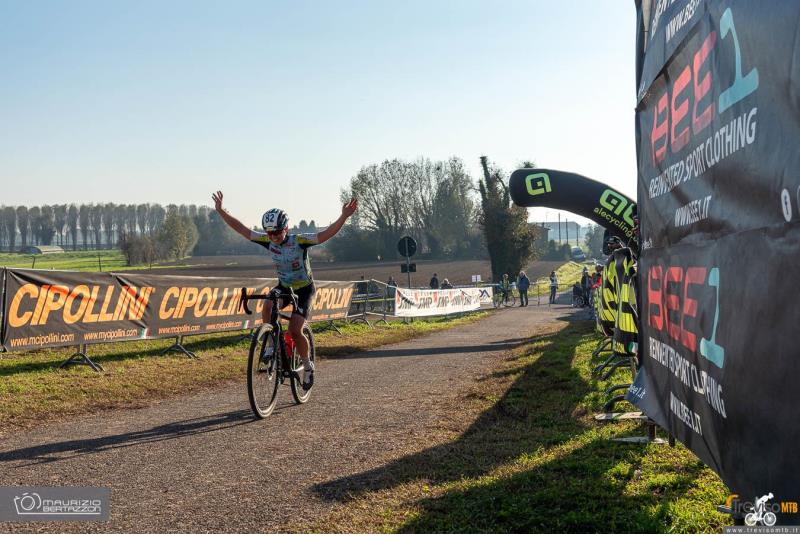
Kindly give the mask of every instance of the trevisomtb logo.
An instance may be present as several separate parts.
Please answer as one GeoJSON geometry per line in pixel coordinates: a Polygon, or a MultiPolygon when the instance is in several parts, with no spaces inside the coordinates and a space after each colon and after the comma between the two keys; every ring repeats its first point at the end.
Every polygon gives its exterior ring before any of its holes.
{"type": "Polygon", "coordinates": [[[739,494],[730,494],[726,500],[726,505],[734,514],[739,516],[744,515],[746,526],[755,526],[759,524],[770,527],[775,525],[777,520],[776,513],[790,514],[794,514],[798,513],[798,503],[795,501],[783,501],[772,503],[767,502],[774,498],[773,493],[769,493],[758,498],[753,502],[738,500],[739,494]]]}
{"type": "Polygon", "coordinates": [[[535,196],[552,192],[551,186],[548,173],[536,173],[528,175],[525,179],[526,189],[531,196],[535,196]]]}

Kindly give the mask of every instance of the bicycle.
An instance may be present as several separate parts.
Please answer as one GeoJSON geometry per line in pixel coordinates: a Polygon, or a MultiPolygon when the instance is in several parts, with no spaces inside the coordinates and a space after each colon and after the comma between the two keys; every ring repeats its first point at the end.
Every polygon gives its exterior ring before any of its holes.
{"type": "MultiPolygon", "coordinates": [[[[277,402],[278,386],[289,379],[293,398],[297,404],[305,404],[310,397],[313,385],[306,390],[303,386],[300,372],[304,366],[289,332],[284,332],[280,318],[289,320],[291,316],[279,311],[279,301],[288,295],[274,289],[265,295],[248,295],[245,287],[241,289],[241,304],[248,315],[253,313],[247,306],[248,300],[268,300],[273,302],[272,311],[269,323],[260,325],[253,336],[249,351],[247,381],[249,402],[254,413],[260,419],[268,417],[273,411],[277,402]]],[[[313,333],[306,322],[303,326],[303,333],[309,341],[309,359],[315,363],[315,347],[313,333]]],[[[291,288],[288,297],[291,301],[293,311],[297,309],[297,297],[291,288]]]]}
{"type": "Polygon", "coordinates": [[[513,307],[516,303],[516,298],[511,291],[512,290],[504,291],[502,289],[498,289],[494,292],[493,299],[493,307],[498,308],[502,305],[509,307],[513,307]]]}

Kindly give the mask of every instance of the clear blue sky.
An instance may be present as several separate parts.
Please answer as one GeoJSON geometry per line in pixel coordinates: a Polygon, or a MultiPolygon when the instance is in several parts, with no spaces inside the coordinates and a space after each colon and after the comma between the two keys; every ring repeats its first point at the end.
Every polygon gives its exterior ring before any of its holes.
{"type": "MultiPolygon", "coordinates": [[[[479,157],[484,154],[509,173],[524,159],[533,159],[539,166],[579,172],[635,195],[634,92],[635,9],[632,1],[376,1],[105,1],[55,0],[36,2],[0,0],[0,204],[35,205],[74,202],[210,204],[211,191],[223,189],[230,212],[253,225],[267,207],[283,206],[295,222],[305,218],[324,225],[339,214],[339,191],[362,166],[397,157],[463,158],[475,179],[480,175],[479,157]]],[[[545,218],[541,212],[531,214],[531,220],[545,218]]]]}

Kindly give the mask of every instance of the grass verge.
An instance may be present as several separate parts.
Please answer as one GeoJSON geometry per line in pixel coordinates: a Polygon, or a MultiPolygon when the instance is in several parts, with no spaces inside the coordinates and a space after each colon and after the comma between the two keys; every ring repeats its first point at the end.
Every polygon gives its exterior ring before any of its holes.
{"type": "Polygon", "coordinates": [[[183,262],[177,263],[169,261],[164,264],[142,265],[129,266],[123,253],[118,248],[109,250],[71,251],[57,254],[37,255],[14,253],[0,253],[0,267],[15,268],[32,268],[50,270],[61,270],[91,272],[110,272],[122,270],[128,271],[133,270],[155,270],[163,268],[181,268],[192,267],[192,264],[186,262],[192,259],[187,257],[183,262]]]}
{"type": "Polygon", "coordinates": [[[128,269],[127,262],[121,251],[116,249],[110,250],[84,251],[76,251],[36,256],[16,253],[0,253],[0,267],[49,269],[79,271],[111,271],[121,269],[128,269]]]}
{"type": "Polygon", "coordinates": [[[591,352],[597,340],[590,324],[572,323],[560,332],[542,336],[514,354],[462,396],[456,407],[441,406],[442,413],[457,409],[469,414],[460,432],[426,435],[423,450],[393,460],[378,469],[318,485],[316,489],[321,497],[338,503],[332,512],[310,528],[317,532],[378,532],[712,532],[729,523],[729,518],[715,511],[729,493],[716,474],[682,446],[619,444],[608,440],[613,437],[644,434],[643,428],[634,422],[599,424],[592,416],[601,410],[606,386],[626,380],[624,372],[604,382],[591,377],[591,352]]]}
{"type": "MultiPolygon", "coordinates": [[[[89,345],[90,358],[104,367],[105,372],[97,373],[84,366],[78,366],[65,370],[57,368],[73,351],[66,349],[53,349],[0,355],[0,435],[16,428],[31,426],[39,421],[102,409],[145,406],[155,400],[214,386],[231,381],[244,382],[249,341],[236,332],[190,337],[185,339],[186,348],[198,354],[199,358],[191,360],[182,355],[173,354],[161,355],[161,351],[171,344],[172,340],[148,341],[89,345]]],[[[486,315],[485,311],[458,318],[437,318],[410,323],[394,322],[371,329],[366,325],[339,325],[342,333],[324,332],[315,335],[318,357],[338,357],[382,345],[401,341],[477,320],[486,315]]]]}

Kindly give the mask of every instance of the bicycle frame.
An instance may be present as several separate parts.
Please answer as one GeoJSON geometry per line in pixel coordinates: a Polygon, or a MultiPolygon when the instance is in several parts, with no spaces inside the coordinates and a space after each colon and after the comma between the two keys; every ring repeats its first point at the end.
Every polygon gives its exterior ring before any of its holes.
{"type": "MultiPolygon", "coordinates": [[[[248,306],[248,301],[253,300],[267,300],[273,303],[269,322],[278,339],[280,355],[279,366],[280,371],[279,378],[282,384],[288,376],[298,378],[298,373],[293,369],[289,359],[289,355],[284,336],[284,331],[281,323],[279,319],[281,317],[287,320],[291,320],[291,314],[287,315],[280,311],[279,300],[288,295],[274,289],[265,295],[247,295],[247,289],[243,287],[241,290],[241,296],[240,303],[245,312],[251,316],[253,312],[248,306]]],[[[290,287],[288,296],[291,300],[292,312],[296,311],[298,306],[297,300],[297,296],[290,287]]]]}

